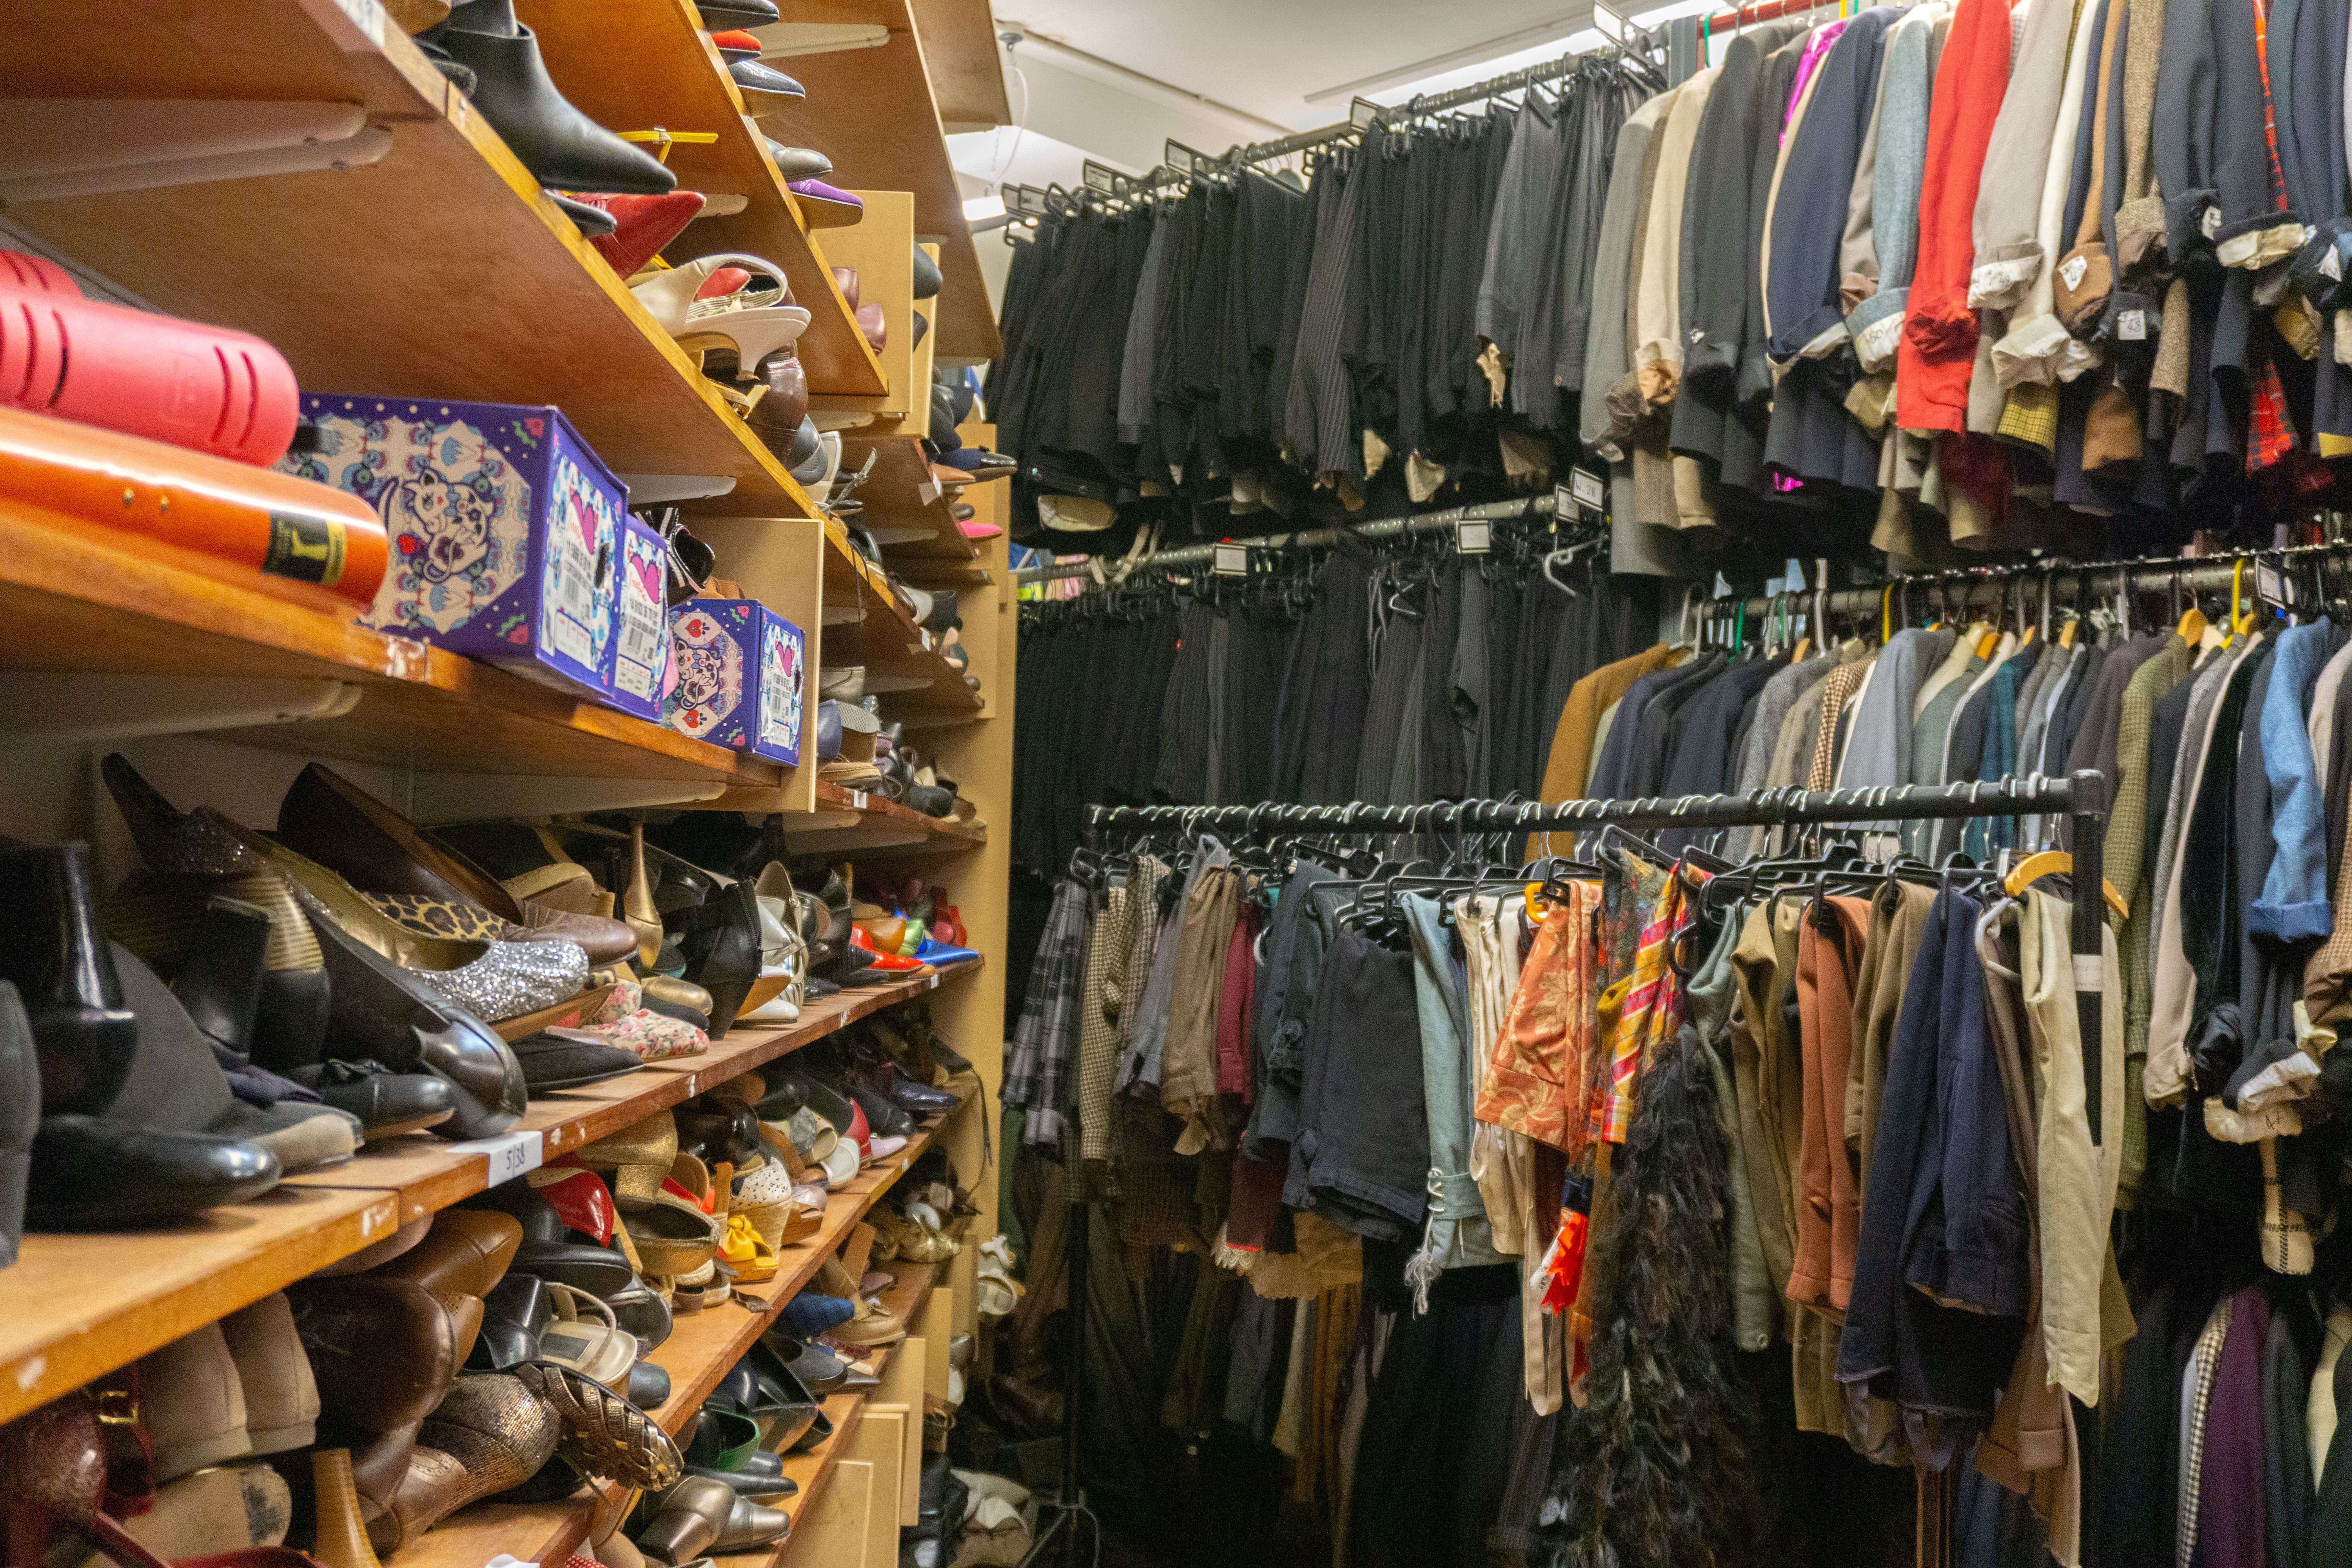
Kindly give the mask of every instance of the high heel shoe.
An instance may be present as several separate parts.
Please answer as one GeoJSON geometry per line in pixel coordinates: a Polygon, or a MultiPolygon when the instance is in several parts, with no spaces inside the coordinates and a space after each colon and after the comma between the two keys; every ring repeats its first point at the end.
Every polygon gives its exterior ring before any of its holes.
{"type": "Polygon", "coordinates": [[[595,195],[582,196],[581,200],[607,213],[614,222],[614,233],[590,238],[591,245],[623,279],[633,276],[686,228],[703,210],[707,199],[698,192],[676,190],[662,195],[595,195]]]}
{"type": "Polygon", "coordinates": [[[714,274],[726,268],[736,268],[774,279],[784,290],[782,299],[790,300],[789,286],[781,268],[762,258],[743,253],[722,252],[699,258],[631,285],[631,292],[664,331],[675,337],[688,331],[690,312],[701,290],[714,274]]]}
{"type": "Polygon", "coordinates": [[[862,220],[864,211],[862,197],[814,178],[788,182],[788,188],[797,199],[809,227],[815,228],[853,226],[862,220]]]}
{"type": "Polygon", "coordinates": [[[86,843],[73,843],[52,847],[33,847],[0,851],[0,978],[14,983],[25,1005],[38,1048],[42,1107],[47,1114],[96,1111],[110,1101],[129,1074],[138,1038],[137,1020],[125,1006],[100,919],[86,843]]]}
{"type": "Polygon", "coordinates": [[[547,73],[534,32],[515,21],[510,0],[471,0],[423,37],[474,74],[477,83],[468,94],[475,107],[540,183],[562,189],[646,195],[665,195],[676,186],[676,175],[655,159],[596,123],[563,97],[547,73]]]}
{"type": "Polygon", "coordinates": [[[40,1115],[39,1063],[31,1026],[14,985],[0,980],[0,1268],[16,1261],[23,1232],[31,1153],[40,1115]]]}
{"type": "Polygon", "coordinates": [[[642,819],[632,818],[629,837],[629,882],[623,898],[624,919],[639,938],[639,959],[641,965],[650,970],[659,962],[665,932],[663,921],[654,900],[652,884],[647,873],[642,819]]]}

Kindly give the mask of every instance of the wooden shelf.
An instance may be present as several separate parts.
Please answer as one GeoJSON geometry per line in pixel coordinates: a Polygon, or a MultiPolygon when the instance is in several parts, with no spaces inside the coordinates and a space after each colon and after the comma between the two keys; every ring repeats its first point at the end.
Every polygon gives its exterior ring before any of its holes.
{"type": "Polygon", "coordinates": [[[798,343],[813,394],[877,396],[887,390],[884,371],[856,324],[743,101],[688,0],[520,0],[517,17],[536,31],[551,75],[583,111],[613,129],[717,132],[716,144],[674,144],[667,160],[684,189],[747,198],[742,213],[697,219],[663,253],[675,264],[722,250],[761,256],[784,268],[796,302],[812,311],[812,323],[798,343]]]}
{"type": "MultiPolygon", "coordinates": [[[[331,613],[309,609],[190,568],[168,548],[134,536],[68,531],[73,521],[23,508],[0,507],[0,667],[20,671],[280,682],[334,679],[361,687],[358,703],[340,718],[220,731],[230,737],[318,757],[402,764],[436,773],[656,781],[677,795],[733,786],[780,788],[781,768],[424,643],[377,634],[331,613]]],[[[23,710],[0,723],[0,733],[32,733],[74,716],[23,710]]]]}
{"type": "Polygon", "coordinates": [[[1013,123],[995,24],[988,0],[911,0],[911,11],[945,134],[973,132],[1013,123]]]}
{"type": "Polygon", "coordinates": [[[916,428],[905,432],[872,433],[861,429],[843,432],[843,470],[854,473],[873,455],[875,468],[856,493],[866,508],[860,521],[876,531],[887,558],[968,563],[978,558],[977,543],[964,536],[953,518],[950,504],[935,478],[916,428]],[[917,538],[894,538],[895,533],[923,530],[917,538]]]}
{"type": "Polygon", "coordinates": [[[88,6],[65,0],[21,0],[0,30],[0,79],[26,96],[355,101],[392,134],[390,150],[373,165],[12,205],[12,220],[162,310],[256,332],[284,353],[308,391],[556,405],[615,472],[731,476],[736,504],[765,500],[787,515],[813,515],[807,497],[577,232],[482,118],[373,5],[380,37],[362,30],[333,0],[219,0],[199,7],[146,8],[92,28],[88,6]]]}
{"type": "Polygon", "coordinates": [[[977,847],[987,842],[986,824],[932,817],[876,795],[854,791],[820,780],[816,786],[819,811],[852,811],[859,814],[862,828],[886,827],[890,842],[866,845],[866,848],[913,847],[939,850],[977,847]]]}
{"type": "MultiPolygon", "coordinates": [[[[403,1568],[476,1568],[501,1551],[532,1550],[534,1563],[559,1563],[583,1545],[597,1499],[585,1489],[574,1498],[537,1505],[477,1504],[456,1514],[390,1560],[403,1568]]],[[[675,1435],[717,1384],[774,1321],[766,1311],[751,1311],[731,1303],[676,1318],[672,1333],[650,1359],[670,1374],[673,1394],[656,1415],[664,1429],[675,1435]]],[[[815,1235],[783,1250],[785,1260],[772,1281],[740,1288],[764,1304],[787,1301],[846,1240],[850,1230],[930,1145],[949,1120],[971,1103],[971,1080],[965,1079],[965,1097],[956,1109],[927,1120],[900,1152],[876,1163],[831,1195],[823,1226],[815,1235]]],[[[783,1505],[796,1519],[854,1429],[864,1394],[838,1394],[825,1405],[835,1434],[811,1453],[787,1458],[785,1470],[803,1489],[783,1505]]],[[[897,1311],[894,1296],[911,1312],[928,1292],[936,1266],[924,1266],[919,1282],[885,1295],[885,1305],[897,1311]]],[[[747,1563],[776,1552],[769,1549],[726,1560],[747,1563]]],[[[887,1347],[870,1357],[877,1371],[888,1363],[887,1347]]]]}
{"type": "Polygon", "coordinates": [[[823,150],[835,164],[827,183],[849,189],[905,191],[913,195],[915,235],[940,243],[943,286],[932,313],[939,356],[952,363],[981,363],[1002,355],[1003,347],[940,125],[940,111],[908,0],[796,0],[782,28],[838,25],[882,25],[888,32],[882,45],[794,58],[781,63],[804,86],[808,97],[760,115],[778,141],[823,150]]]}
{"type": "MultiPolygon", "coordinates": [[[[13,1417],[388,1236],[400,1224],[481,1191],[488,1184],[487,1157],[416,1134],[370,1146],[343,1166],[295,1178],[258,1201],[213,1210],[169,1230],[100,1236],[26,1236],[16,1265],[0,1272],[0,1422],[13,1417]]],[[[580,1090],[535,1100],[521,1127],[540,1130],[548,1155],[579,1146],[836,1030],[854,1019],[937,988],[943,981],[982,967],[966,963],[896,984],[849,991],[809,1005],[799,1023],[782,1029],[734,1031],[703,1056],[660,1063],[580,1090]]],[[[877,1165],[836,1198],[826,1228],[853,1200],[858,1215],[928,1142],[929,1131],[901,1154],[877,1165]]],[[[819,1261],[811,1252],[802,1281],[819,1261]]]]}

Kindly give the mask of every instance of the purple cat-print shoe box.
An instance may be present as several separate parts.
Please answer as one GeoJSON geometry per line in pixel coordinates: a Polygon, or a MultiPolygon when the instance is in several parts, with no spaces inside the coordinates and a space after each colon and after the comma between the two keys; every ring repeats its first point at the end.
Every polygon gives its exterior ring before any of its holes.
{"type": "Polygon", "coordinates": [[[626,689],[614,686],[627,491],[553,406],[307,394],[302,411],[312,434],[278,465],[282,470],[343,489],[374,506],[390,537],[390,561],[376,602],[361,624],[389,634],[423,640],[650,718],[659,706],[660,668],[626,689]]]}
{"type": "Polygon", "coordinates": [[[805,641],[802,629],[756,600],[696,597],[674,608],[670,619],[674,683],[664,702],[666,722],[685,734],[755,754],[789,766],[798,766],[805,704],[805,641]]]}

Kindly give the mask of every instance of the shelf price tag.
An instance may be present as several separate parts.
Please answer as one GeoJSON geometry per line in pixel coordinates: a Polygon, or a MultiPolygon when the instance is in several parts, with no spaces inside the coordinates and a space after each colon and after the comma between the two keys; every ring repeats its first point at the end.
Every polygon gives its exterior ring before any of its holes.
{"type": "Polygon", "coordinates": [[[1243,545],[1221,543],[1213,546],[1213,572],[1220,575],[1248,575],[1250,569],[1247,547],[1243,545]]]}
{"type": "Polygon", "coordinates": [[[521,1130],[496,1137],[462,1142],[453,1146],[457,1152],[484,1154],[488,1163],[487,1185],[497,1186],[538,1168],[543,1163],[543,1135],[539,1130],[521,1130]]]}
{"type": "Polygon", "coordinates": [[[1570,488],[1573,500],[1580,507],[1597,514],[1605,508],[1606,489],[1602,478],[1583,468],[1576,468],[1570,472],[1570,488]]]}
{"type": "Polygon", "coordinates": [[[1457,552],[1464,554],[1484,554],[1491,552],[1491,522],[1485,520],[1464,520],[1455,524],[1457,552]]]}

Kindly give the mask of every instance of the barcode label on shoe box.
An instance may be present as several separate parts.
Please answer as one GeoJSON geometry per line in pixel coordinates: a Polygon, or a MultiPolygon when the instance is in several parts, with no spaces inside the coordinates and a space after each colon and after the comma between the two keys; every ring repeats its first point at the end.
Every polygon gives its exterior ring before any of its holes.
{"type": "Polygon", "coordinates": [[[461,1142],[452,1146],[458,1152],[484,1154],[488,1163],[487,1185],[497,1186],[538,1168],[543,1163],[543,1136],[539,1130],[523,1130],[491,1138],[461,1142]]]}
{"type": "Polygon", "coordinates": [[[365,36],[371,44],[381,49],[385,35],[386,14],[381,0],[332,0],[335,5],[365,36]]]}

